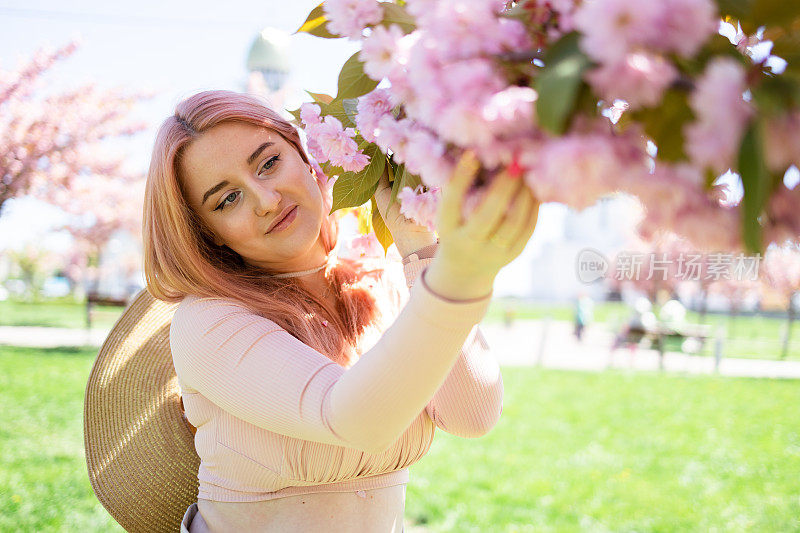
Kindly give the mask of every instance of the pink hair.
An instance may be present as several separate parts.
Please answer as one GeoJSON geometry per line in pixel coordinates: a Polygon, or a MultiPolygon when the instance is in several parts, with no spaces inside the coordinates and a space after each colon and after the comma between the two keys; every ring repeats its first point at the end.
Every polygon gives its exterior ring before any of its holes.
{"type": "MultiPolygon", "coordinates": [[[[342,366],[350,366],[356,359],[355,347],[368,328],[381,318],[380,306],[366,276],[378,274],[377,278],[383,279],[383,269],[367,269],[357,260],[338,258],[333,252],[338,239],[338,219],[332,214],[323,217],[320,235],[329,260],[323,272],[337,299],[337,309],[333,314],[326,312],[323,300],[303,287],[296,278],[273,278],[262,270],[245,264],[240,256],[227,247],[214,245],[211,231],[189,206],[182,191],[180,161],[187,146],[206,131],[223,122],[238,121],[265,127],[278,133],[297,150],[304,162],[310,163],[295,127],[254,95],[218,90],[200,92],[180,102],[174,114],[163,122],[157,134],[147,178],[143,218],[144,268],[148,290],[155,298],[174,303],[190,294],[205,297],[235,298],[254,312],[273,321],[304,343],[314,348],[342,366]],[[330,324],[326,327],[319,318],[320,310],[330,324]]],[[[323,195],[323,207],[328,214],[333,203],[330,191],[318,177],[317,183],[323,195]]]]}

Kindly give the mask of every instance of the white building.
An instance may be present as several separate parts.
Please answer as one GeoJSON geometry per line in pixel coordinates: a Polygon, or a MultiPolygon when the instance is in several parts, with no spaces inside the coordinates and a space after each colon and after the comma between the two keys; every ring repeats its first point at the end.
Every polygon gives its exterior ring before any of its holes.
{"type": "Polygon", "coordinates": [[[582,290],[595,299],[602,299],[608,291],[601,279],[589,284],[581,282],[577,273],[577,261],[580,251],[587,248],[594,249],[610,260],[613,256],[624,248],[633,231],[638,210],[638,202],[629,196],[617,195],[602,199],[594,205],[579,212],[560,204],[546,204],[540,207],[539,219],[534,235],[525,251],[499,273],[495,286],[495,295],[537,300],[551,302],[573,300],[582,290]]]}

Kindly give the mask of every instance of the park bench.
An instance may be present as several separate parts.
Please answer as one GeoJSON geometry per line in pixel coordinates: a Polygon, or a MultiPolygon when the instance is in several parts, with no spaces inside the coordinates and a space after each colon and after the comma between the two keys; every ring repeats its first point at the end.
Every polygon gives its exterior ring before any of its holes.
{"type": "Polygon", "coordinates": [[[86,316],[86,329],[91,329],[92,320],[99,314],[108,313],[108,311],[105,311],[96,309],[97,306],[116,307],[120,307],[124,309],[128,305],[129,301],[127,298],[113,298],[101,295],[97,293],[90,293],[87,295],[86,316]]]}
{"type": "Polygon", "coordinates": [[[712,334],[712,326],[700,324],[686,324],[672,325],[662,322],[657,322],[652,326],[624,328],[615,341],[614,347],[629,345],[639,346],[643,345],[657,349],[662,356],[668,344],[678,343],[682,352],[684,343],[687,339],[695,339],[698,343],[697,353],[701,350],[707,340],[712,334]]]}

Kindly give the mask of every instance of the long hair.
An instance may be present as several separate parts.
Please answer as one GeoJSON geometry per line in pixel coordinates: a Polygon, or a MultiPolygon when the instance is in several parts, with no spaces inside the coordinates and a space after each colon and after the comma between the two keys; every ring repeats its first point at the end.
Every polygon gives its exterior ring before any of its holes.
{"type": "Polygon", "coordinates": [[[322,193],[325,213],[319,234],[328,258],[323,273],[338,303],[333,316],[326,312],[321,297],[304,288],[296,278],[275,278],[260,268],[246,264],[242,257],[226,246],[216,246],[210,229],[190,207],[181,184],[180,161],[187,147],[206,131],[223,122],[238,121],[270,129],[278,133],[297,150],[304,162],[309,163],[298,132],[293,125],[253,95],[217,90],[200,92],[180,102],[174,114],[163,122],[157,134],[147,177],[143,217],[144,269],[148,291],[156,298],[174,303],[189,295],[236,299],[255,313],[270,319],[301,341],[317,350],[342,366],[351,366],[357,358],[356,347],[363,336],[384,317],[383,297],[386,286],[383,268],[366,268],[363,261],[338,257],[335,252],[339,231],[337,218],[330,212],[332,201],[330,190],[315,172],[316,181],[322,193]]]}

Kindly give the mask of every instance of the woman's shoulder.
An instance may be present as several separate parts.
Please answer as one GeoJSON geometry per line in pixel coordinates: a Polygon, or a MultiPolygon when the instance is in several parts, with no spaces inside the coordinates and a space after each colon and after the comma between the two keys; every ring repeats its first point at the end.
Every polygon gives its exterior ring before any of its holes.
{"type": "Polygon", "coordinates": [[[219,318],[242,314],[255,315],[244,303],[234,298],[229,297],[188,294],[179,302],[172,319],[173,324],[178,323],[191,323],[197,325],[205,325],[215,321],[219,318]]]}

